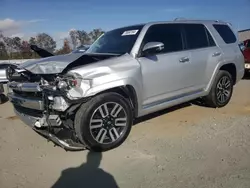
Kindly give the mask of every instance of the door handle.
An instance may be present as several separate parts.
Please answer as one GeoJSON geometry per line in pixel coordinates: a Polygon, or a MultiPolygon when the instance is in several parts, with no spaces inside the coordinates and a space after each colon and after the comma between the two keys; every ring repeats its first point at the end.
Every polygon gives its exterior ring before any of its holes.
{"type": "Polygon", "coordinates": [[[221,54],[221,52],[215,52],[215,54],[214,52],[212,56],[214,57],[222,55],[221,54]]]}
{"type": "Polygon", "coordinates": [[[184,57],[180,59],[179,60],[180,63],[184,63],[189,61],[189,58],[188,57],[184,57]]]}

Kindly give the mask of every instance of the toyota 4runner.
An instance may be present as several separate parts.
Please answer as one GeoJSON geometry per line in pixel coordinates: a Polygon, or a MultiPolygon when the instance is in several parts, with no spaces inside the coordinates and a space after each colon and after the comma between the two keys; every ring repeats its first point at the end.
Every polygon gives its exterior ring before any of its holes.
{"type": "Polygon", "coordinates": [[[106,151],[117,147],[122,144],[129,135],[134,119],[178,104],[200,98],[210,107],[223,107],[229,103],[233,92],[233,87],[244,76],[244,58],[239,46],[239,41],[230,24],[220,21],[198,20],[177,20],[169,22],[158,22],[136,25],[115,29],[105,33],[94,42],[85,53],[72,53],[64,55],[55,55],[38,51],[43,58],[26,62],[15,68],[11,67],[7,69],[8,85],[8,96],[14,107],[16,113],[20,119],[31,127],[37,132],[67,150],[80,150],[86,148],[95,151],[106,151]]]}

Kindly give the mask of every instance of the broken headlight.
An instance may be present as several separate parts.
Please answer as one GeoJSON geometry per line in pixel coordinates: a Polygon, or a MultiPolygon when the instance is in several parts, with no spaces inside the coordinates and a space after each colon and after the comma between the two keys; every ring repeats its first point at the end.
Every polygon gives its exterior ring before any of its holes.
{"type": "Polygon", "coordinates": [[[91,86],[91,80],[87,80],[82,78],[79,74],[75,73],[71,73],[66,75],[65,75],[61,78],[59,80],[57,84],[57,88],[60,90],[66,91],[67,97],[70,99],[78,99],[84,97],[86,93],[91,86]]]}

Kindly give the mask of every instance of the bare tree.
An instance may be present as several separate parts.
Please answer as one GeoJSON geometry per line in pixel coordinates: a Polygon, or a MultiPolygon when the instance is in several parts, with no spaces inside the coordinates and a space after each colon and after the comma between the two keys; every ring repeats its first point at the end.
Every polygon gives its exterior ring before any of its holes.
{"type": "Polygon", "coordinates": [[[56,52],[56,54],[67,54],[71,52],[71,50],[68,39],[64,39],[64,43],[63,47],[56,52]]]}

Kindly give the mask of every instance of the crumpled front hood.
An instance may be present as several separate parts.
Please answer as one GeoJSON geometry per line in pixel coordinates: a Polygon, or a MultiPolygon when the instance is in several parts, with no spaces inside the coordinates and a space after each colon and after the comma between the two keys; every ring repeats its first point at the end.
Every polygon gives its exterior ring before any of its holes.
{"type": "Polygon", "coordinates": [[[18,68],[23,69],[25,69],[35,74],[55,74],[60,73],[71,63],[75,61],[84,55],[81,53],[69,53],[71,54],[53,56],[45,58],[43,58],[35,60],[28,61],[19,65],[18,68]]]}

